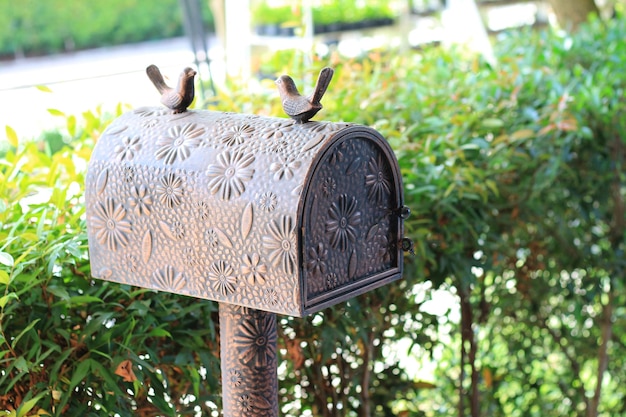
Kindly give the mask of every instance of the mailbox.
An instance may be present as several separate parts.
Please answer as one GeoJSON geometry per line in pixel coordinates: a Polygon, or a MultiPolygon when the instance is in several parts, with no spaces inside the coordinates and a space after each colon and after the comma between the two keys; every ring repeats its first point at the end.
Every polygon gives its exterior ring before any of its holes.
{"type": "Polygon", "coordinates": [[[198,110],[174,114],[163,108],[138,108],[117,118],[100,137],[90,160],[86,181],[86,212],[92,273],[94,277],[266,311],[301,317],[402,277],[403,200],[401,179],[396,159],[386,140],[376,130],[356,124],[321,122],[296,123],[288,119],[198,110]]]}

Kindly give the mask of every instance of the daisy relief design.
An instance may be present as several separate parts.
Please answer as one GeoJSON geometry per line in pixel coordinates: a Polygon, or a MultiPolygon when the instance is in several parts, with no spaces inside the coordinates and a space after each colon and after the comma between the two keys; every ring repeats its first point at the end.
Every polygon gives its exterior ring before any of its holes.
{"type": "Polygon", "coordinates": [[[388,195],[391,191],[391,184],[384,169],[384,165],[380,157],[378,161],[373,158],[372,157],[368,163],[368,173],[365,178],[365,184],[368,191],[368,198],[372,201],[379,203],[383,201],[384,197],[388,195]]]}
{"type": "Polygon", "coordinates": [[[181,204],[183,195],[183,183],[181,179],[173,173],[170,173],[165,176],[160,178],[159,182],[156,186],[156,193],[160,202],[170,208],[172,208],[181,204]]]}
{"type": "Polygon", "coordinates": [[[147,188],[143,185],[131,187],[131,196],[128,200],[128,204],[133,210],[134,214],[138,216],[143,215],[149,215],[151,212],[151,207],[153,203],[152,198],[148,193],[147,188]]]}
{"type": "Polygon", "coordinates": [[[205,132],[204,128],[198,127],[194,123],[185,125],[176,125],[168,129],[167,133],[157,141],[158,148],[155,155],[157,159],[164,159],[165,164],[171,164],[178,160],[183,161],[189,157],[192,148],[198,147],[200,143],[200,138],[205,132]]]}
{"type": "Polygon", "coordinates": [[[211,264],[208,274],[209,280],[212,282],[214,290],[224,296],[227,296],[235,292],[235,286],[237,279],[231,266],[224,261],[220,260],[211,264]]]}
{"type": "Polygon", "coordinates": [[[212,194],[218,194],[222,200],[229,200],[233,197],[239,197],[245,190],[246,183],[251,180],[254,174],[254,169],[251,165],[254,161],[254,156],[240,151],[234,152],[226,151],[218,155],[216,164],[210,165],[207,170],[207,175],[209,178],[208,186],[212,194]]]}
{"type": "Polygon", "coordinates": [[[330,239],[331,246],[335,249],[340,249],[343,253],[347,248],[349,243],[355,242],[358,234],[358,227],[361,222],[361,214],[357,209],[357,201],[355,197],[349,198],[346,194],[342,194],[337,202],[330,207],[326,224],[326,232],[330,239]]]}
{"type": "Polygon", "coordinates": [[[275,318],[268,314],[264,314],[250,317],[242,323],[239,333],[235,335],[234,341],[235,345],[240,353],[240,357],[243,362],[247,364],[251,363],[257,368],[263,368],[276,359],[276,344],[277,338],[275,318]]]}
{"type": "Polygon", "coordinates": [[[95,208],[95,216],[91,218],[96,238],[100,243],[105,245],[110,250],[114,251],[121,247],[125,247],[128,243],[129,239],[128,234],[131,234],[131,223],[126,218],[126,210],[120,205],[116,204],[112,198],[108,198],[103,202],[99,202],[95,208]]]}
{"type": "Polygon", "coordinates": [[[252,133],[254,132],[254,128],[248,124],[244,124],[230,127],[222,138],[221,141],[228,146],[233,146],[242,144],[247,140],[252,137],[252,133]]]}
{"type": "Polygon", "coordinates": [[[294,272],[296,261],[296,238],[293,219],[289,216],[282,216],[281,219],[274,221],[269,224],[269,235],[263,236],[263,241],[264,247],[270,251],[269,256],[270,260],[275,267],[281,267],[286,274],[290,275],[294,272]]]}

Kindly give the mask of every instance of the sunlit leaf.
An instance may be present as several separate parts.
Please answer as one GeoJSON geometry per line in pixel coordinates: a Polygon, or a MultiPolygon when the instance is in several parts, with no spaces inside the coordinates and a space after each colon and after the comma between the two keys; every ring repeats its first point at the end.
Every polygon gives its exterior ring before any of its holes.
{"type": "Polygon", "coordinates": [[[17,148],[19,142],[18,137],[14,129],[6,124],[5,128],[6,136],[9,142],[13,147],[17,148]]]}

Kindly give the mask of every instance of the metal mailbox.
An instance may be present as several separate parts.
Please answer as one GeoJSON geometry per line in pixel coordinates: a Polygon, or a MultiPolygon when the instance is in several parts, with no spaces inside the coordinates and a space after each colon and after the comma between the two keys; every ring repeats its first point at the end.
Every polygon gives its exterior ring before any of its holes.
{"type": "Polygon", "coordinates": [[[385,139],[376,130],[356,124],[317,122],[298,124],[286,119],[197,110],[174,114],[163,108],[140,108],[122,115],[111,124],[98,141],[89,164],[86,182],[86,212],[92,276],[107,280],[197,297],[271,312],[301,317],[402,277],[403,200],[402,185],[397,160],[385,139]]]}

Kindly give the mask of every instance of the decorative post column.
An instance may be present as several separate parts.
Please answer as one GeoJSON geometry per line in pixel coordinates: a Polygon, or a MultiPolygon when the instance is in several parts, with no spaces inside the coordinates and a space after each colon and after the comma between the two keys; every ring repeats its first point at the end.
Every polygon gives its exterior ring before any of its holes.
{"type": "Polygon", "coordinates": [[[277,321],[276,314],[250,308],[242,307],[220,302],[219,308],[222,385],[223,413],[225,417],[243,417],[247,416],[262,417],[278,417],[277,341],[277,321]]]}

